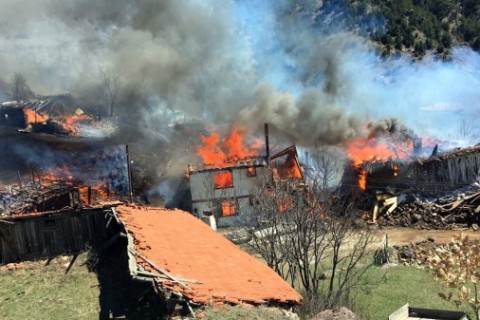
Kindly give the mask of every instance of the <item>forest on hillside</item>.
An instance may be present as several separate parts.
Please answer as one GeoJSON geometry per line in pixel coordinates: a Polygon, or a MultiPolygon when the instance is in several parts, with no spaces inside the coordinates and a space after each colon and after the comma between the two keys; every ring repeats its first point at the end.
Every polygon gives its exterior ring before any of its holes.
{"type": "Polygon", "coordinates": [[[332,0],[323,2],[323,8],[348,8],[342,18],[348,27],[356,28],[379,44],[383,55],[389,55],[401,52],[411,52],[415,57],[420,58],[429,50],[441,57],[448,57],[449,49],[455,45],[466,45],[477,51],[480,51],[480,0],[352,0],[345,0],[339,1],[332,0]]]}

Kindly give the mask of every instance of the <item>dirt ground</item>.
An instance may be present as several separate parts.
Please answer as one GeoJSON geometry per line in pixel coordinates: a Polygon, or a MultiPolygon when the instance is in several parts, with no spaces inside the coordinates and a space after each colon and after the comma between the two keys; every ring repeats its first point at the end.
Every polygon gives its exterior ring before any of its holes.
{"type": "Polygon", "coordinates": [[[396,228],[388,229],[384,228],[373,231],[378,241],[383,241],[385,236],[388,235],[388,245],[397,245],[421,242],[429,238],[433,238],[435,243],[448,243],[454,235],[458,235],[461,233],[468,235],[470,239],[480,239],[480,231],[466,230],[468,231],[440,230],[422,230],[407,228],[396,228]]]}

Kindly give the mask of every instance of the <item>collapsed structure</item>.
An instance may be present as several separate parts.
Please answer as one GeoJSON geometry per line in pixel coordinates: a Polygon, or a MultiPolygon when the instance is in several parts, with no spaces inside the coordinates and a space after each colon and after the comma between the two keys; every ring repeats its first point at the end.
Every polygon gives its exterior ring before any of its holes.
{"type": "Polygon", "coordinates": [[[27,132],[44,133],[62,136],[78,136],[81,134],[79,126],[83,124],[91,124],[93,121],[93,117],[87,114],[80,108],[76,108],[72,114],[65,113],[66,106],[63,104],[72,98],[67,95],[62,95],[58,96],[46,97],[44,100],[20,101],[13,101],[5,102],[0,105],[0,126],[15,127],[21,132],[27,132]]]}
{"type": "Polygon", "coordinates": [[[479,182],[480,172],[480,145],[463,148],[457,148],[447,152],[437,153],[437,146],[429,158],[414,158],[407,161],[395,161],[390,159],[386,161],[367,161],[360,166],[356,168],[357,178],[364,181],[364,191],[374,199],[372,216],[373,222],[378,222],[385,225],[413,226],[422,228],[450,229],[476,227],[480,221],[479,215],[480,211],[480,186],[479,182]]]}

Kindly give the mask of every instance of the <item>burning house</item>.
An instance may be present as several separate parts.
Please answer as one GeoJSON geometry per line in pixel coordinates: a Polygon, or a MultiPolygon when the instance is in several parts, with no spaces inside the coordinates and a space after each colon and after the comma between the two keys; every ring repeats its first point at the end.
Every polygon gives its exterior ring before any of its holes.
{"type": "Polygon", "coordinates": [[[304,179],[301,167],[295,146],[291,146],[271,156],[269,154],[268,128],[266,125],[266,156],[261,156],[259,150],[261,144],[257,141],[255,145],[245,145],[243,141],[243,132],[236,127],[222,143],[215,133],[208,137],[202,137],[203,145],[198,148],[198,154],[204,159],[204,164],[200,166],[189,165],[188,172],[192,201],[192,210],[193,214],[208,223],[212,228],[246,224],[250,222],[255,207],[259,188],[268,187],[286,182],[286,186],[292,182],[303,183],[304,179]]]}

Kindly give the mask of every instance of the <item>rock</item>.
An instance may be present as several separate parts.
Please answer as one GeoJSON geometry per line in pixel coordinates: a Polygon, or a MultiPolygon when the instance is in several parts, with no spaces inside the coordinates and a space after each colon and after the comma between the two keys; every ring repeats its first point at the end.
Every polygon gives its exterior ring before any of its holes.
{"type": "Polygon", "coordinates": [[[412,252],[410,248],[404,247],[399,253],[400,258],[403,259],[409,260],[413,258],[414,257],[414,253],[412,252]]]}
{"type": "Polygon", "coordinates": [[[474,223],[473,223],[471,227],[474,231],[478,231],[479,229],[479,228],[478,224],[474,223]]]}
{"type": "Polygon", "coordinates": [[[345,307],[341,307],[340,309],[336,311],[332,310],[325,310],[318,314],[313,318],[310,320],[361,320],[354,313],[347,308],[345,307]]]}
{"type": "Polygon", "coordinates": [[[399,265],[395,263],[387,263],[383,265],[382,264],[381,269],[382,269],[386,270],[391,269],[399,265]]]}

